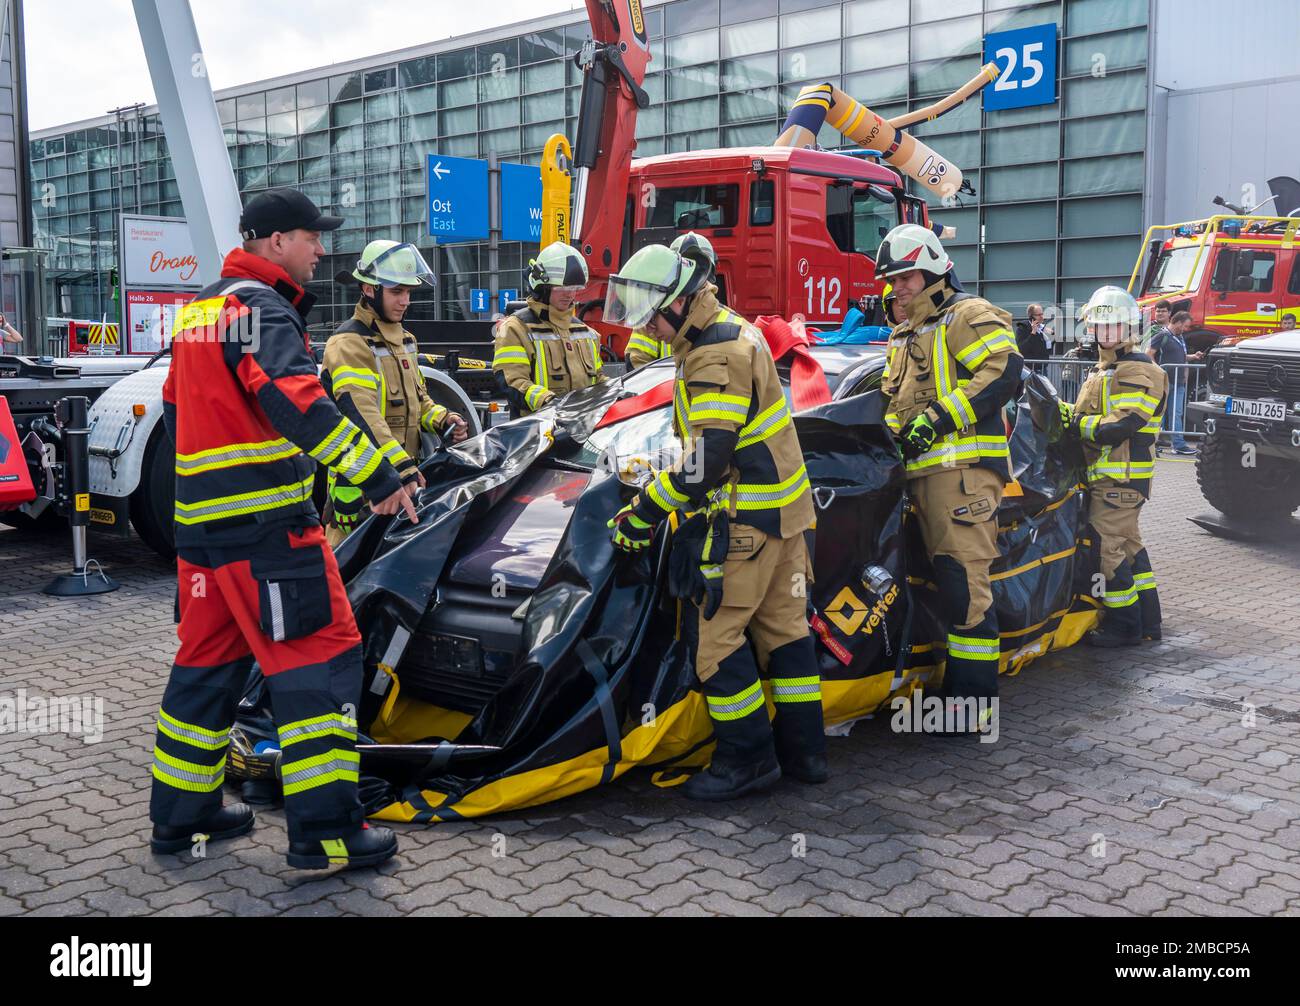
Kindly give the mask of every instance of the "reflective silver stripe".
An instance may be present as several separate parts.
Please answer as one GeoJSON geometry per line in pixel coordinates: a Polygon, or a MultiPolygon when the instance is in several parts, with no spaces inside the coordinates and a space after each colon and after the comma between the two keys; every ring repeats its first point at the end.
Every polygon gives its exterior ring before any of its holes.
{"type": "Polygon", "coordinates": [[[791,420],[783,398],[775,404],[776,408],[771,414],[765,418],[760,414],[755,423],[742,429],[736,447],[741,448],[766,439],[770,433],[787,424],[791,420]]]}
{"type": "Polygon", "coordinates": [[[276,641],[282,641],[284,637],[284,629],[283,608],[279,582],[271,581],[267,583],[268,596],[271,610],[271,619],[272,625],[271,638],[276,641]]]}
{"type": "Polygon", "coordinates": [[[355,741],[357,724],[356,720],[339,714],[329,714],[308,722],[295,725],[278,731],[282,749],[302,738],[320,736],[340,733],[355,741]]]}
{"type": "Polygon", "coordinates": [[[716,699],[711,696],[707,697],[709,710],[714,713],[719,714],[740,712],[751,706],[761,695],[761,686],[756,683],[740,693],[729,697],[716,699]]]}
{"type": "Polygon", "coordinates": [[[231,460],[270,457],[282,457],[286,448],[293,447],[295,454],[299,450],[283,438],[255,446],[244,446],[236,448],[206,452],[200,456],[183,459],[179,454],[176,459],[175,469],[178,474],[185,474],[188,469],[209,467],[217,463],[231,460]]]}
{"type": "Polygon", "coordinates": [[[261,492],[245,494],[215,503],[176,504],[176,520],[181,523],[191,522],[198,518],[214,517],[226,513],[249,512],[271,508],[273,504],[299,502],[310,499],[314,478],[309,478],[300,484],[293,484],[261,492]]]}
{"type": "Polygon", "coordinates": [[[789,700],[796,697],[806,700],[819,699],[821,695],[820,682],[794,685],[777,684],[774,680],[773,685],[773,697],[775,701],[789,700]]]}
{"type": "Polygon", "coordinates": [[[355,445],[352,452],[356,457],[353,463],[345,469],[341,469],[341,474],[350,481],[355,481],[356,477],[370,465],[377,453],[368,442],[362,442],[355,445]]]}
{"type": "Polygon", "coordinates": [[[301,783],[310,779],[322,776],[331,776],[339,772],[351,772],[355,773],[358,769],[358,762],[347,758],[345,753],[335,752],[332,760],[325,761],[292,771],[283,771],[282,782],[285,786],[301,783]]]}
{"type": "Polygon", "coordinates": [[[314,449],[309,453],[323,464],[328,464],[335,460],[337,455],[342,453],[359,429],[348,422],[344,422],[336,434],[325,444],[314,449]]]}

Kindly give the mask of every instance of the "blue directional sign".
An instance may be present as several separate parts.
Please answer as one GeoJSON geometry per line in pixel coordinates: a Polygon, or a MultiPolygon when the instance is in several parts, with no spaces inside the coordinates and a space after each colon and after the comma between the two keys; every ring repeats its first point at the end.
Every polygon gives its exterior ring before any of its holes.
{"type": "Polygon", "coordinates": [[[486,161],[430,154],[427,163],[426,183],[428,196],[428,234],[442,243],[487,239],[489,234],[488,166],[486,161]]]}
{"type": "Polygon", "coordinates": [[[986,111],[1055,103],[1057,99],[1057,26],[1055,22],[1002,32],[990,33],[984,39],[984,62],[995,61],[1000,69],[999,78],[983,89],[983,106],[986,111]]]}
{"type": "Polygon", "coordinates": [[[471,311],[475,313],[487,313],[490,296],[490,292],[488,289],[474,288],[470,292],[470,303],[471,311]]]}
{"type": "Polygon", "coordinates": [[[540,239],[542,218],[541,205],[542,191],[539,167],[512,163],[501,163],[501,223],[503,240],[537,243],[540,239]]]}
{"type": "Polygon", "coordinates": [[[507,313],[507,307],[509,302],[519,300],[519,289],[504,289],[499,292],[498,296],[499,312],[503,314],[507,313]]]}

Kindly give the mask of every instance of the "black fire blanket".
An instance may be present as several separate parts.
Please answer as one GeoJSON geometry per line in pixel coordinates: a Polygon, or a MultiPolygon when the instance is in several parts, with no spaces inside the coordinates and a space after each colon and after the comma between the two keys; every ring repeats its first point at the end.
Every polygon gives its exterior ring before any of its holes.
{"type": "MultiPolygon", "coordinates": [[[[373,516],[337,550],[364,643],[367,681],[360,708],[363,798],[371,815],[386,820],[427,822],[477,816],[548,802],[605,782],[636,766],[656,770],[655,780],[669,785],[684,769],[707,762],[712,728],[693,673],[686,626],[692,614],[663,589],[672,530],[666,524],[645,554],[631,558],[613,548],[606,522],[632,493],[615,474],[597,469],[577,498],[550,564],[524,610],[516,662],[506,682],[473,714],[442,708],[402,692],[403,660],[428,641],[420,622],[440,601],[439,584],[458,535],[497,505],[540,458],[561,465],[589,436],[620,391],[614,383],[569,395],[555,408],[494,428],[463,447],[440,451],[421,466],[429,482],[419,499],[419,523],[373,516]]],[[[928,563],[906,511],[906,480],[876,392],[806,410],[795,419],[815,497],[814,580],[807,588],[828,726],[847,725],[942,677],[943,646],[928,563]]],[[[1078,443],[1063,439],[1054,394],[1043,380],[1029,376],[1010,419],[1013,483],[999,513],[1002,556],[994,565],[995,602],[1002,632],[1002,671],[1014,673],[1041,653],[1073,643],[1096,621],[1096,606],[1085,593],[1092,561],[1081,542],[1083,511],[1078,443]]],[[[252,680],[239,719],[250,743],[276,737],[260,687],[252,680]]]]}

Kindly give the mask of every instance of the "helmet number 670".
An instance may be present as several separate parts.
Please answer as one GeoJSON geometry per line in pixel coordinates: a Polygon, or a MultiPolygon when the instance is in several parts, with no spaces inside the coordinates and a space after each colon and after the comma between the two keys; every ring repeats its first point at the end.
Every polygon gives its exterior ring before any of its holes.
{"type": "Polygon", "coordinates": [[[807,315],[811,317],[827,318],[837,313],[841,290],[841,280],[837,277],[820,277],[816,281],[810,276],[805,282],[804,286],[807,292],[807,315]],[[818,293],[820,300],[820,310],[814,312],[814,289],[818,293]],[[827,299],[828,293],[830,298],[828,303],[827,299]]]}

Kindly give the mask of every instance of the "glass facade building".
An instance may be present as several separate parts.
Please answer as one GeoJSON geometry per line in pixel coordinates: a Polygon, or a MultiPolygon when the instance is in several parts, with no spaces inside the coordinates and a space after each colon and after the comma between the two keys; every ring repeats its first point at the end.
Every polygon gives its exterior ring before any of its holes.
{"type": "MultiPolygon", "coordinates": [[[[637,118],[638,155],[771,142],[801,86],[828,80],[886,117],[928,104],[976,75],[985,33],[1052,22],[1060,29],[1057,103],[1005,111],[983,111],[978,98],[911,131],[961,167],[977,192],[949,206],[932,203],[934,218],[958,230],[950,248],[965,286],[1022,316],[1026,302],[1082,301],[1100,283],[1127,279],[1141,240],[1148,97],[1148,0],[676,0],[646,6],[653,58],[645,85],[652,102],[637,118]]],[[[418,244],[434,262],[426,221],[425,164],[428,153],[537,163],[546,137],[559,130],[574,139],[581,78],[570,56],[589,36],[584,12],[574,11],[456,39],[217,93],[231,162],[244,198],[267,186],[295,186],[348,222],[325,240],[329,258],[317,268],[315,330],[327,328],[351,312],[352,292],[330,281],[374,237],[400,237],[418,244]]],[[[49,271],[58,313],[87,318],[114,311],[108,288],[119,212],[184,215],[156,110],[135,108],[87,122],[38,131],[31,140],[31,193],[37,242],[52,252],[49,271]]],[[[469,317],[469,289],[491,286],[485,242],[438,248],[440,317],[469,317]]],[[[497,281],[501,288],[517,287],[532,246],[504,242],[500,247],[497,281]]],[[[826,148],[844,147],[845,141],[827,125],[818,141],[826,148]]],[[[416,316],[433,317],[436,307],[430,297],[412,307],[416,316]]]]}

